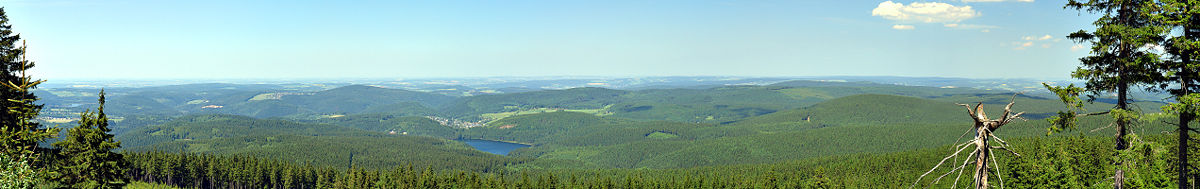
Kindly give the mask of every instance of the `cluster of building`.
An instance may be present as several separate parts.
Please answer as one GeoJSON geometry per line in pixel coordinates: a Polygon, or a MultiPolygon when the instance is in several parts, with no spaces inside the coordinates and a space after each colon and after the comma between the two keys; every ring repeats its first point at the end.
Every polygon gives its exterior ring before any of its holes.
{"type": "Polygon", "coordinates": [[[471,122],[454,119],[445,118],[433,116],[425,116],[428,118],[435,121],[440,123],[442,125],[451,127],[456,128],[469,128],[485,126],[484,125],[486,122],[485,121],[471,122]]]}

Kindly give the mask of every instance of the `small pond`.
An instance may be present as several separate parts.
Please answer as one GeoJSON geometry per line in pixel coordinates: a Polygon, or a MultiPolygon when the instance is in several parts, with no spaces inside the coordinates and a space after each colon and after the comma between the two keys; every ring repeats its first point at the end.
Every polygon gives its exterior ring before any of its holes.
{"type": "Polygon", "coordinates": [[[460,139],[456,141],[460,141],[469,145],[478,150],[490,153],[501,155],[507,155],[511,151],[520,148],[529,147],[529,145],[514,143],[495,141],[488,140],[468,139],[460,139]]]}

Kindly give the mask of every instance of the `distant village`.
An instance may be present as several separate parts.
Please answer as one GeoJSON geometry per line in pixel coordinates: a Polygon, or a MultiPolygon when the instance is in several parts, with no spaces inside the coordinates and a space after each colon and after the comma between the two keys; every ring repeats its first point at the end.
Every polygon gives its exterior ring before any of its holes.
{"type": "Polygon", "coordinates": [[[448,126],[454,128],[459,128],[464,129],[484,126],[485,122],[486,124],[488,120],[484,120],[476,122],[469,122],[456,119],[451,119],[433,116],[427,116],[425,117],[440,123],[441,125],[448,126]]]}

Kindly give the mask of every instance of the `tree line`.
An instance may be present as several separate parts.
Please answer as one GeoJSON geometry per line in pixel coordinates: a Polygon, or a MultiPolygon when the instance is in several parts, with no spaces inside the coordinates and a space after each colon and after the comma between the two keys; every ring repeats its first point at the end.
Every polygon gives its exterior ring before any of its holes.
{"type": "Polygon", "coordinates": [[[1069,0],[1063,8],[1101,15],[1093,24],[1096,28],[1092,31],[1080,30],[1070,34],[1066,37],[1078,43],[1091,45],[1089,55],[1079,59],[1080,65],[1070,76],[1086,81],[1084,86],[1044,86],[1049,90],[1057,94],[1067,109],[1047,119],[1052,125],[1049,129],[1050,133],[1076,129],[1078,117],[1105,115],[1112,117],[1111,128],[1116,130],[1114,145],[1112,181],[1115,188],[1124,188],[1131,182],[1126,180],[1128,171],[1136,170],[1141,165],[1128,156],[1137,152],[1130,149],[1143,144],[1131,139],[1133,127],[1142,122],[1142,113],[1139,108],[1131,105],[1130,93],[1140,89],[1157,92],[1164,91],[1172,95],[1175,102],[1163,107],[1163,111],[1177,115],[1178,121],[1171,124],[1177,125],[1175,184],[1180,188],[1188,188],[1194,182],[1188,158],[1189,141],[1196,140],[1188,134],[1195,131],[1189,125],[1200,111],[1200,95],[1195,93],[1200,90],[1196,83],[1200,76],[1200,64],[1195,63],[1200,53],[1200,8],[1200,1],[1190,0],[1069,0]],[[1102,111],[1088,111],[1083,109],[1083,104],[1112,93],[1116,98],[1116,106],[1102,111]],[[1087,96],[1086,102],[1080,98],[1081,94],[1087,96]]]}
{"type": "Polygon", "coordinates": [[[66,131],[65,135],[59,137],[60,128],[45,128],[35,121],[43,105],[34,104],[37,98],[31,91],[44,81],[30,76],[26,72],[36,64],[26,58],[25,53],[27,49],[19,34],[14,33],[4,10],[0,7],[0,85],[0,100],[5,108],[0,114],[0,159],[3,160],[0,184],[5,188],[30,188],[35,186],[57,188],[120,188],[128,183],[128,178],[123,175],[128,163],[122,155],[112,151],[120,147],[120,142],[113,141],[113,135],[109,134],[108,119],[104,111],[105,95],[102,89],[99,94],[99,107],[94,111],[89,110],[80,114],[79,125],[66,131]],[[48,147],[44,147],[39,144],[53,138],[61,139],[48,147]]]}

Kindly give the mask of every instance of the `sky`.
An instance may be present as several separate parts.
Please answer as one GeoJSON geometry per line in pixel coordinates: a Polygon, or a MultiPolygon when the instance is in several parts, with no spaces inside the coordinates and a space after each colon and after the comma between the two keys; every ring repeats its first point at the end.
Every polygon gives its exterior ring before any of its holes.
{"type": "Polygon", "coordinates": [[[765,0],[717,1],[682,0],[612,1],[263,1],[126,1],[8,0],[1,2],[15,31],[28,42],[28,58],[38,63],[32,74],[43,79],[136,79],[317,78],[396,78],[542,76],[600,76],[623,77],[658,76],[883,76],[1065,79],[1079,64],[1077,58],[1087,55],[1088,46],[1063,38],[1070,32],[1093,29],[1096,16],[1062,8],[1066,0],[850,0],[840,1],[794,0],[783,1],[765,0]]]}

